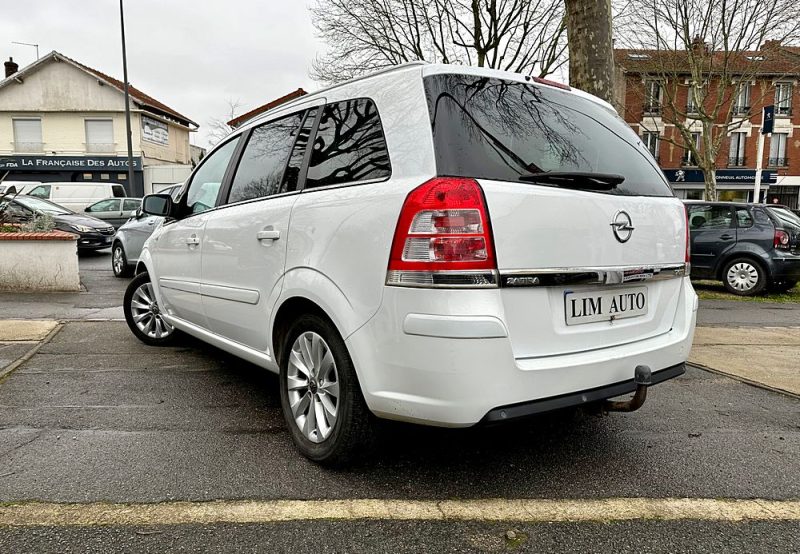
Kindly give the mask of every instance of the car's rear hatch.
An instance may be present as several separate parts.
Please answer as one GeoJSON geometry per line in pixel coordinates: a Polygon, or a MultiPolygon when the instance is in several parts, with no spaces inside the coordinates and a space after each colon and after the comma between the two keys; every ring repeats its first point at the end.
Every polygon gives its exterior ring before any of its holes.
{"type": "Polygon", "coordinates": [[[425,84],[431,115],[438,173],[445,175],[476,178],[483,189],[491,221],[506,321],[516,358],[545,357],[605,348],[646,339],[670,331],[679,301],[686,254],[686,225],[683,204],[674,197],[657,165],[633,132],[609,108],[580,94],[517,80],[442,73],[426,76],[425,84]],[[609,175],[621,183],[604,182],[609,175]],[[551,179],[559,171],[565,179],[551,179]]]}

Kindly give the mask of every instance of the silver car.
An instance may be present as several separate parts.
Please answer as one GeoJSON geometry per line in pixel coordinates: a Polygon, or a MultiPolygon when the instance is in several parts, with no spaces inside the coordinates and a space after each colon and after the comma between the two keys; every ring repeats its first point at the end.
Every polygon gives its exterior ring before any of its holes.
{"type": "Polygon", "coordinates": [[[84,209],[84,212],[98,219],[105,221],[118,228],[135,215],[141,204],[141,198],[107,198],[94,203],[84,209]]]}
{"type": "MultiPolygon", "coordinates": [[[[131,218],[118,229],[112,242],[112,268],[116,277],[130,277],[133,273],[144,243],[164,218],[143,213],[138,205],[131,218]]],[[[163,194],[170,194],[176,201],[183,184],[178,184],[159,191],[163,194]]],[[[140,202],[141,198],[136,200],[140,202]]]]}

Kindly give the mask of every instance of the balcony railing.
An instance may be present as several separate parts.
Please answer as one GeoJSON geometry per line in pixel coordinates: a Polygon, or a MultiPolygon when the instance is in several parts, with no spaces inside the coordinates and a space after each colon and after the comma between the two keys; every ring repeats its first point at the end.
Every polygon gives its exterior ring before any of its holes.
{"type": "Polygon", "coordinates": [[[43,152],[43,142],[14,142],[14,148],[15,152],[22,153],[39,153],[43,152]]]}
{"type": "Polygon", "coordinates": [[[735,105],[733,109],[734,116],[735,115],[745,115],[749,113],[751,108],[750,106],[736,105],[735,105]]]}
{"type": "Polygon", "coordinates": [[[745,165],[745,157],[729,157],[728,160],[728,166],[736,167],[740,167],[745,165]]]}
{"type": "Polygon", "coordinates": [[[788,162],[789,162],[788,158],[784,157],[772,157],[768,159],[768,166],[773,167],[783,167],[788,166],[788,162]]]}
{"type": "Polygon", "coordinates": [[[643,107],[643,113],[651,115],[658,115],[662,113],[662,108],[660,105],[656,104],[645,103],[643,107]]]}

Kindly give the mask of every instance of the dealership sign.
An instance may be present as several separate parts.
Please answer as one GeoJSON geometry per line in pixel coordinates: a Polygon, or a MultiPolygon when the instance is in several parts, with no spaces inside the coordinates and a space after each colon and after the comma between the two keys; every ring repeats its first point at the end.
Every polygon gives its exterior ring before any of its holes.
{"type": "MultiPolygon", "coordinates": [[[[100,156],[48,156],[22,155],[20,156],[0,156],[0,170],[27,171],[126,171],[128,167],[128,157],[100,156]]],[[[142,162],[140,157],[133,157],[133,170],[142,170],[142,162]]]]}
{"type": "MultiPolygon", "coordinates": [[[[720,169],[715,172],[717,184],[754,184],[756,172],[754,169],[720,169]]],[[[668,181],[674,184],[685,183],[704,183],[705,179],[702,170],[696,169],[664,169],[663,171],[668,181]]],[[[777,183],[777,175],[775,171],[766,171],[765,169],[762,173],[762,184],[777,183]]]]}

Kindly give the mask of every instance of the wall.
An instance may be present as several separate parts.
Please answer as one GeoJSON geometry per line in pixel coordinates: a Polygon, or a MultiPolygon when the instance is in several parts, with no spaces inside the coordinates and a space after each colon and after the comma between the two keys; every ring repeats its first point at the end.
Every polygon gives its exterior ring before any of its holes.
{"type": "Polygon", "coordinates": [[[0,237],[0,290],[11,291],[80,291],[80,285],[76,240],[4,240],[0,237]]]}
{"type": "Polygon", "coordinates": [[[149,194],[159,192],[167,184],[181,183],[188,178],[192,170],[192,165],[151,165],[144,168],[144,194],[149,194]]]}

